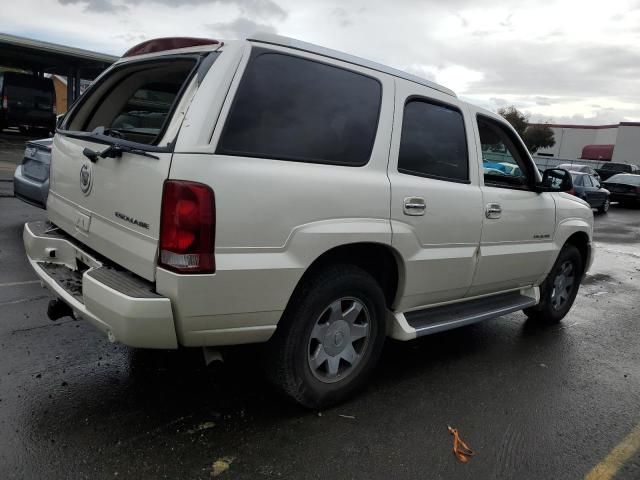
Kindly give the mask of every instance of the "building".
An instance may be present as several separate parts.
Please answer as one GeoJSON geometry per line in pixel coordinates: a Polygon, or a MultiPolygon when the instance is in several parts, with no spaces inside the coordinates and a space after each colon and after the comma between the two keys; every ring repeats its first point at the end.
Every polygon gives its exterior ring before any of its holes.
{"type": "Polygon", "coordinates": [[[103,71],[116,61],[118,57],[102,53],[94,52],[83,49],[8,34],[0,32],[0,67],[25,72],[30,72],[37,76],[42,77],[48,75],[54,76],[54,84],[57,97],[66,98],[66,105],[58,104],[58,113],[64,112],[67,108],[80,94],[83,90],[83,80],[90,81],[94,79],[103,71]],[[62,91],[62,86],[66,87],[66,95],[62,91]],[[59,81],[55,80],[56,75],[59,81]]]}
{"type": "Polygon", "coordinates": [[[608,161],[623,163],[640,164],[640,123],[632,122],[622,122],[616,125],[602,125],[598,126],[584,125],[547,124],[553,130],[556,143],[553,147],[541,149],[534,156],[552,159],[573,161],[583,159],[603,162],[608,161]]]}
{"type": "MultiPolygon", "coordinates": [[[[52,75],[51,77],[53,81],[56,95],[56,103],[57,113],[60,114],[66,113],[69,103],[67,98],[69,87],[68,89],[67,77],[58,75],[52,75]]],[[[91,82],[85,79],[80,79],[80,87],[79,94],[83,93],[91,82]]]]}

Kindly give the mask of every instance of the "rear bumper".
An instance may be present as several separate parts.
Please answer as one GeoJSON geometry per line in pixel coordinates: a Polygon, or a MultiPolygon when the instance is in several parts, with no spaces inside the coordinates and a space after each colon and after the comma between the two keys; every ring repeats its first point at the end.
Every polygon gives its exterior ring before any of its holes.
{"type": "Polygon", "coordinates": [[[25,223],[23,234],[25,248],[29,262],[46,288],[71,307],[77,317],[83,318],[107,335],[110,341],[117,341],[133,347],[148,348],[177,348],[178,344],[170,299],[154,293],[153,285],[127,272],[105,265],[90,252],[83,249],[63,235],[47,231],[49,223],[41,222],[25,223]],[[79,266],[89,266],[81,271],[79,266]]]}
{"type": "Polygon", "coordinates": [[[13,177],[14,191],[15,196],[24,201],[41,208],[46,208],[46,202],[49,189],[49,180],[47,179],[43,182],[42,182],[29,178],[23,174],[22,165],[19,165],[16,169],[13,177]]]}

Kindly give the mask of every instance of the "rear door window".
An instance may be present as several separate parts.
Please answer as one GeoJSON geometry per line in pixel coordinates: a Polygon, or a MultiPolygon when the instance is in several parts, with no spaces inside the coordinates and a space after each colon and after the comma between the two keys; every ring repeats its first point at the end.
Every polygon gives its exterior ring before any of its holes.
{"type": "Polygon", "coordinates": [[[303,58],[259,48],[254,48],[238,90],[217,148],[219,154],[354,166],[361,166],[367,163],[371,155],[378,123],[382,91],[381,83],[374,78],[342,68],[303,58]]]}
{"type": "Polygon", "coordinates": [[[407,102],[404,109],[401,139],[398,161],[398,171],[402,173],[449,181],[468,182],[468,150],[462,113],[454,107],[433,103],[418,98],[407,102]]]}

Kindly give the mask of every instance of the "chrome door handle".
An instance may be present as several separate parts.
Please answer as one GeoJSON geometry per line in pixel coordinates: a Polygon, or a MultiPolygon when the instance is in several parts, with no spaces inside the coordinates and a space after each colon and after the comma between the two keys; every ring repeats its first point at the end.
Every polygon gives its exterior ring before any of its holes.
{"type": "Polygon", "coordinates": [[[500,204],[494,203],[490,203],[486,205],[485,214],[487,219],[497,219],[501,217],[502,209],[500,204]]]}
{"type": "Polygon", "coordinates": [[[411,216],[419,216],[424,215],[426,208],[426,204],[424,198],[420,197],[406,197],[403,202],[403,210],[404,214],[411,216]]]}

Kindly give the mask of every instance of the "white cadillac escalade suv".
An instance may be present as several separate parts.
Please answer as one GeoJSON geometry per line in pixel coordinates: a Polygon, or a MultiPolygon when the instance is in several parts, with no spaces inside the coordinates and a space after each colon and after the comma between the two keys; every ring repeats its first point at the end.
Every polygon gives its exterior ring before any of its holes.
{"type": "Polygon", "coordinates": [[[378,360],[386,337],[407,340],[521,310],[534,321],[558,322],[569,312],[592,256],[593,213],[584,202],[564,192],[572,188],[570,175],[564,170],[548,170],[541,176],[518,135],[500,116],[460,101],[452,91],[426,80],[346,54],[278,36],[257,35],[246,41],[226,42],[180,38],[153,40],[136,46],[99,77],[63,119],[54,138],[47,222],[27,223],[24,228],[24,242],[31,266],[56,299],[48,306],[51,319],[70,314],[93,324],[113,341],[143,348],[211,347],[263,342],[268,375],[281,390],[304,406],[319,407],[341,401],[364,383],[378,360]],[[514,164],[511,175],[490,166],[497,162],[514,164]]]}

